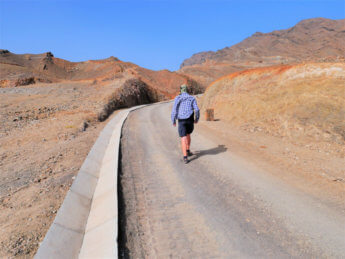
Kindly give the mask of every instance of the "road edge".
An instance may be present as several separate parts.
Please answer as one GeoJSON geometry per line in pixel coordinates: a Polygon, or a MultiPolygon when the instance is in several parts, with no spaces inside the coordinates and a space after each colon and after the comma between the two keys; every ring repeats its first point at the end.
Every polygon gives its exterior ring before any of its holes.
{"type": "Polygon", "coordinates": [[[104,128],[95,142],[83,163],[54,220],[46,234],[34,258],[38,259],[43,258],[88,258],[92,257],[103,258],[117,258],[118,249],[117,244],[118,228],[117,187],[118,162],[120,141],[122,128],[124,122],[131,111],[141,108],[148,105],[140,105],[119,112],[104,128]]]}

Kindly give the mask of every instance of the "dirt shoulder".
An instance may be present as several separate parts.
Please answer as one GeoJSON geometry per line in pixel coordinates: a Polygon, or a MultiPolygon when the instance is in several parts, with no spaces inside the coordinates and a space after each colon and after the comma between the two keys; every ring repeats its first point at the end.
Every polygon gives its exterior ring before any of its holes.
{"type": "Polygon", "coordinates": [[[36,85],[18,88],[1,89],[0,100],[1,105],[0,114],[0,224],[0,256],[5,258],[33,256],[51,224],[85,158],[102,129],[113,116],[102,122],[97,121],[97,112],[103,105],[103,96],[114,91],[110,87],[99,90],[100,86],[82,82],[77,83],[70,82],[58,84],[36,85]]]}
{"type": "Polygon", "coordinates": [[[235,126],[228,122],[219,121],[201,121],[197,129],[202,134],[211,139],[221,139],[222,143],[228,147],[230,151],[245,159],[265,172],[279,178],[309,195],[313,196],[319,200],[345,210],[345,175],[344,166],[345,160],[340,153],[335,151],[331,153],[312,145],[307,145],[303,146],[279,137],[271,136],[259,131],[252,132],[248,130],[244,130],[235,126]]]}

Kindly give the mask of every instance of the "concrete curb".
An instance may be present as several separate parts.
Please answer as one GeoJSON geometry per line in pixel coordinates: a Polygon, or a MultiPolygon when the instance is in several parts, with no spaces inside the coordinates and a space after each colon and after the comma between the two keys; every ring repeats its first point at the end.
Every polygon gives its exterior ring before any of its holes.
{"type": "Polygon", "coordinates": [[[117,258],[118,249],[117,246],[118,224],[117,191],[117,179],[119,148],[122,126],[129,113],[134,110],[147,105],[142,105],[121,111],[107,124],[100,134],[81,167],[56,216],[54,221],[48,231],[35,256],[36,259],[57,258],[117,258]]]}

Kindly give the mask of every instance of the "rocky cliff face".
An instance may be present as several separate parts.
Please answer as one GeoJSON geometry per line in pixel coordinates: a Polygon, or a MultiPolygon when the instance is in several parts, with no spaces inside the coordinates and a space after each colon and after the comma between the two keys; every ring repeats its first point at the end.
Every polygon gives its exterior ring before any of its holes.
{"type": "Polygon", "coordinates": [[[186,66],[191,66],[195,64],[201,64],[205,62],[207,61],[205,60],[211,59],[214,57],[216,52],[212,51],[206,51],[204,52],[200,52],[195,54],[190,58],[184,60],[180,67],[181,68],[185,67],[186,66]]]}

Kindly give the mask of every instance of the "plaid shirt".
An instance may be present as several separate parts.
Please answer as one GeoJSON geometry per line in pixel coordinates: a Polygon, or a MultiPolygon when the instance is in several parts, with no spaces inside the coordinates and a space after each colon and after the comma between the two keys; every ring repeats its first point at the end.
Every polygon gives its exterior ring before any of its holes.
{"type": "Polygon", "coordinates": [[[195,110],[196,117],[196,121],[200,120],[199,119],[199,109],[195,98],[187,93],[182,93],[175,98],[174,104],[171,115],[171,119],[174,125],[176,123],[176,119],[186,119],[190,117],[193,113],[195,110]]]}

